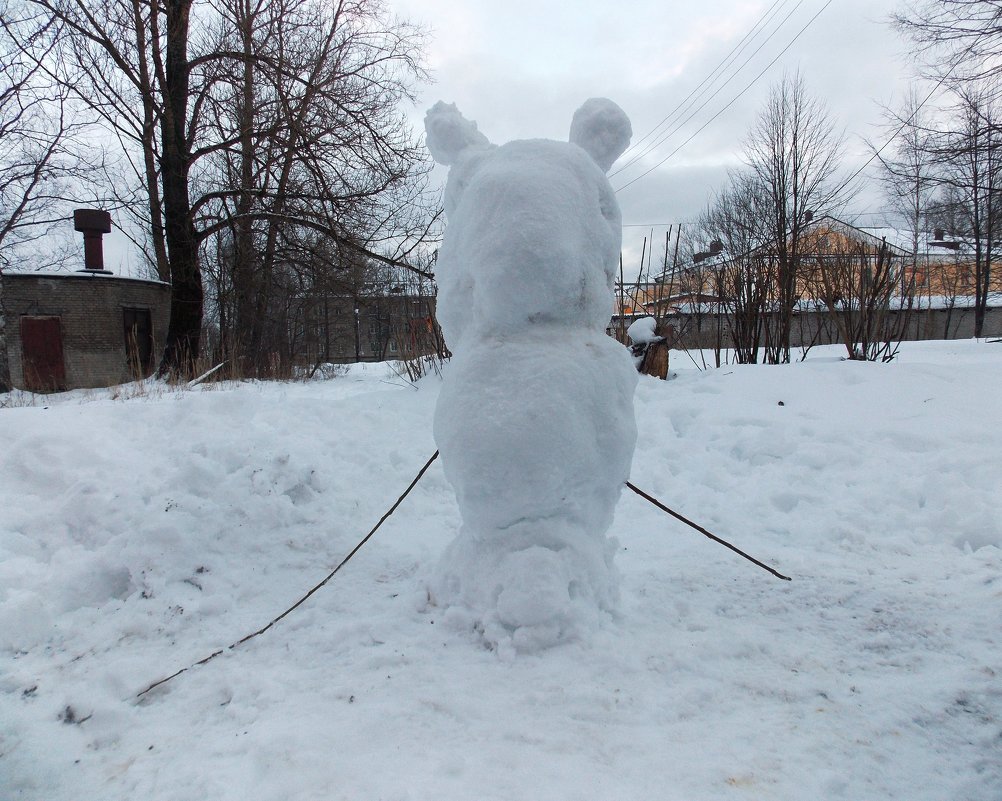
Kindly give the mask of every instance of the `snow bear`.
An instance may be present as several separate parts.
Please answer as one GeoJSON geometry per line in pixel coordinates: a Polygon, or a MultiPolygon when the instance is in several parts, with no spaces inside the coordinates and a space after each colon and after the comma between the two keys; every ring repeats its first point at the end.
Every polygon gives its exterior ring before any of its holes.
{"type": "Polygon", "coordinates": [[[439,102],[426,115],[427,144],[435,160],[451,167],[444,198],[448,224],[437,261],[438,319],[454,356],[446,371],[433,426],[446,477],[455,489],[463,524],[460,533],[444,553],[431,589],[434,602],[451,609],[453,618],[475,626],[490,644],[530,651],[577,637],[617,604],[617,578],[612,562],[616,544],[606,536],[623,483],[628,479],[636,437],[632,396],[638,379],[627,349],[604,333],[614,307],[613,283],[621,244],[621,215],[605,173],[627,146],[632,130],[624,112],[608,99],[590,99],[573,115],[569,142],[524,139],[496,147],[452,105],[439,102]]]}

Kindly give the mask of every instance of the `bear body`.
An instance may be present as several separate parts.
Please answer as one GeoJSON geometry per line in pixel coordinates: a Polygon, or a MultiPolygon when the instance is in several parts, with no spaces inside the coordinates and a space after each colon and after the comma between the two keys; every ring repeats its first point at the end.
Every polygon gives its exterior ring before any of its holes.
{"type": "Polygon", "coordinates": [[[622,219],[604,171],[625,147],[630,128],[624,114],[610,101],[592,100],[575,117],[571,142],[525,139],[494,148],[454,107],[438,103],[426,117],[429,147],[437,159],[452,166],[445,197],[448,224],[437,264],[439,321],[454,356],[446,371],[433,426],[446,476],[455,490],[464,526],[443,556],[432,590],[435,602],[467,615],[488,640],[528,651],[577,637],[603,613],[616,608],[617,582],[612,560],[615,544],[606,538],[623,482],[628,478],[636,436],[632,397],[637,378],[627,350],[604,333],[613,307],[613,283],[620,245],[622,219]]]}

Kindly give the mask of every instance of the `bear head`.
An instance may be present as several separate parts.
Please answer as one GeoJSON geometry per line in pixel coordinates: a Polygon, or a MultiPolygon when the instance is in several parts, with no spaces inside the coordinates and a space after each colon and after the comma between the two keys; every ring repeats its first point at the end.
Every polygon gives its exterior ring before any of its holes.
{"type": "Polygon", "coordinates": [[[595,98],[587,101],[573,116],[568,142],[538,139],[513,141],[497,148],[453,104],[438,103],[426,113],[427,144],[435,160],[451,168],[444,196],[448,225],[435,269],[439,283],[438,316],[448,343],[454,348],[469,336],[477,339],[535,332],[545,337],[550,329],[567,326],[602,332],[613,313],[613,286],[621,243],[621,215],[605,173],[627,146],[632,132],[627,115],[612,101],[595,98]]]}

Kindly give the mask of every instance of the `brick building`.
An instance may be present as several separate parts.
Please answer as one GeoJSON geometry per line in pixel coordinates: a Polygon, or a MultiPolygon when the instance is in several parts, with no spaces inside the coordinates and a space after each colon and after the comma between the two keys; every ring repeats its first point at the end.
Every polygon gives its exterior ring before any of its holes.
{"type": "Polygon", "coordinates": [[[115,276],[110,274],[88,271],[68,274],[19,273],[5,272],[2,276],[4,310],[6,314],[6,341],[12,385],[35,392],[114,385],[150,375],[157,366],[169,323],[170,289],[168,283],[115,276]]]}

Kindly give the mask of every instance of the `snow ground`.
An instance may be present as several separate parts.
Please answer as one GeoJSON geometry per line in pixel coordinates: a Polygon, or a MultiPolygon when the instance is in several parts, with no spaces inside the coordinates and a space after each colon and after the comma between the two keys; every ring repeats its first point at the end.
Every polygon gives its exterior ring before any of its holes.
{"type": "Polygon", "coordinates": [[[842,362],[837,348],[815,349],[807,362],[782,367],[734,366],[699,372],[683,354],[672,354],[673,381],[642,378],[635,400],[640,434],[632,481],[795,579],[782,583],[629,494],[622,495],[612,532],[620,542],[621,610],[589,639],[527,657],[487,651],[470,632],[426,603],[425,581],[460,523],[454,499],[436,463],[399,510],[331,583],[271,631],[133,702],[143,687],[260,627],[322,578],[380,517],[435,449],[429,428],[440,381],[426,378],[417,389],[373,366],[327,382],[206,386],[185,393],[158,386],[35,398],[0,414],[0,799],[178,799],[428,801],[795,799],[999,801],[1002,795],[1002,487],[1002,345],[971,342],[905,343],[899,361],[886,365],[842,362]]]}

